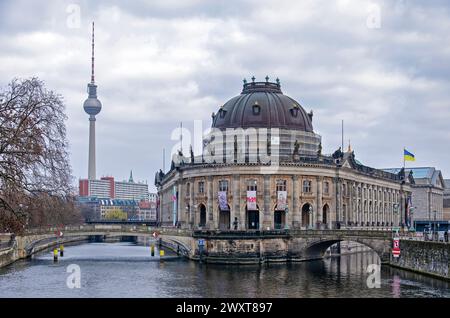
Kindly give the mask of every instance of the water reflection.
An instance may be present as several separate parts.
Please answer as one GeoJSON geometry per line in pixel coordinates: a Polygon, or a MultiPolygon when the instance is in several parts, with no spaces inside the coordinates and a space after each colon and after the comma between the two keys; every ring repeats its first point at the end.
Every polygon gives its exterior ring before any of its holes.
{"type": "Polygon", "coordinates": [[[381,267],[381,288],[367,288],[367,265],[380,263],[378,256],[372,252],[359,253],[311,262],[236,266],[236,265],[201,264],[177,258],[169,252],[164,262],[160,262],[158,257],[151,257],[149,247],[125,243],[103,244],[96,243],[67,247],[65,251],[66,256],[57,264],[53,264],[51,253],[43,253],[30,260],[18,262],[0,271],[0,297],[242,297],[246,298],[261,297],[449,297],[449,283],[420,275],[384,266],[381,267]],[[80,265],[82,273],[80,289],[68,289],[65,283],[67,278],[66,267],[72,263],[80,265]]]}

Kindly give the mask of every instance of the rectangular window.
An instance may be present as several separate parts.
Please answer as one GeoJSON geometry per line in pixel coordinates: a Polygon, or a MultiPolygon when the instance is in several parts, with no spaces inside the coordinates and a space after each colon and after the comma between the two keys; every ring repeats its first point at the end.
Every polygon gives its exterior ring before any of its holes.
{"type": "Polygon", "coordinates": [[[228,191],[228,180],[220,180],[219,183],[219,191],[229,192],[228,191]]]}
{"type": "Polygon", "coordinates": [[[288,191],[286,190],[287,188],[287,181],[285,180],[277,180],[276,185],[276,189],[277,193],[279,191],[288,191]]]}
{"type": "Polygon", "coordinates": [[[198,192],[201,194],[205,193],[204,192],[204,181],[202,181],[198,183],[198,192]]]}
{"type": "Polygon", "coordinates": [[[257,191],[257,180],[249,180],[247,186],[247,191],[257,191]]]}
{"type": "Polygon", "coordinates": [[[325,194],[329,194],[329,182],[324,182],[324,192],[325,194]]]}
{"type": "Polygon", "coordinates": [[[186,186],[186,197],[190,197],[190,183],[187,183],[186,186]]]}
{"type": "Polygon", "coordinates": [[[311,193],[311,188],[312,182],[309,180],[304,180],[303,183],[303,192],[306,193],[311,193]]]}

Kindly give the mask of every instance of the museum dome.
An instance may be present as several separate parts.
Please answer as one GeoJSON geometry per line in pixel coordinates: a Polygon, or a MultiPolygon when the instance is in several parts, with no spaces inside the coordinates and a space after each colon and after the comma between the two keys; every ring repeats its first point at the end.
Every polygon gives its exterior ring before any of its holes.
{"type": "Polygon", "coordinates": [[[276,128],[294,130],[309,132],[313,132],[312,119],[312,113],[306,113],[302,106],[298,102],[282,93],[280,86],[280,81],[277,79],[276,83],[269,82],[267,76],[265,82],[255,82],[253,77],[252,82],[248,83],[244,79],[243,89],[240,95],[231,99],[222,106],[216,114],[213,113],[213,119],[212,128],[224,129],[229,128],[276,128]]]}

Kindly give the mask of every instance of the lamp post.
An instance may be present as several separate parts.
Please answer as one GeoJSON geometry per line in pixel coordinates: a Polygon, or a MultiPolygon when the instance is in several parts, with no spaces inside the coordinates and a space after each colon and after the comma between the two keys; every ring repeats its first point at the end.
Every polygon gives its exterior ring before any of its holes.
{"type": "Polygon", "coordinates": [[[437,239],[436,224],[436,218],[437,210],[434,210],[434,217],[433,232],[433,240],[439,240],[437,239]]]}
{"type": "Polygon", "coordinates": [[[309,225],[308,229],[312,229],[312,217],[313,209],[311,205],[309,207],[309,225]]]}

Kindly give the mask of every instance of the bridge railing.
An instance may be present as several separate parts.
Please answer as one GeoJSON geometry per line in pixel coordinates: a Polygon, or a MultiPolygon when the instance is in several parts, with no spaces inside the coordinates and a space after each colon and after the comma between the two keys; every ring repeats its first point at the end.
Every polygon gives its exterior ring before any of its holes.
{"type": "Polygon", "coordinates": [[[71,226],[55,227],[45,227],[29,229],[24,233],[27,235],[37,235],[52,234],[56,235],[60,230],[63,234],[66,233],[75,233],[98,232],[127,232],[151,234],[154,232],[167,235],[191,235],[192,231],[191,230],[175,228],[162,228],[153,226],[139,225],[110,224],[84,224],[82,225],[71,226]]]}
{"type": "Polygon", "coordinates": [[[224,231],[218,230],[199,230],[193,231],[193,237],[228,238],[252,238],[261,237],[266,238],[277,237],[308,236],[316,237],[319,236],[334,236],[339,237],[343,236],[358,237],[366,237],[389,238],[392,236],[392,232],[387,230],[383,231],[379,230],[373,230],[341,229],[320,230],[308,229],[287,229],[283,230],[228,230],[224,231]]]}

